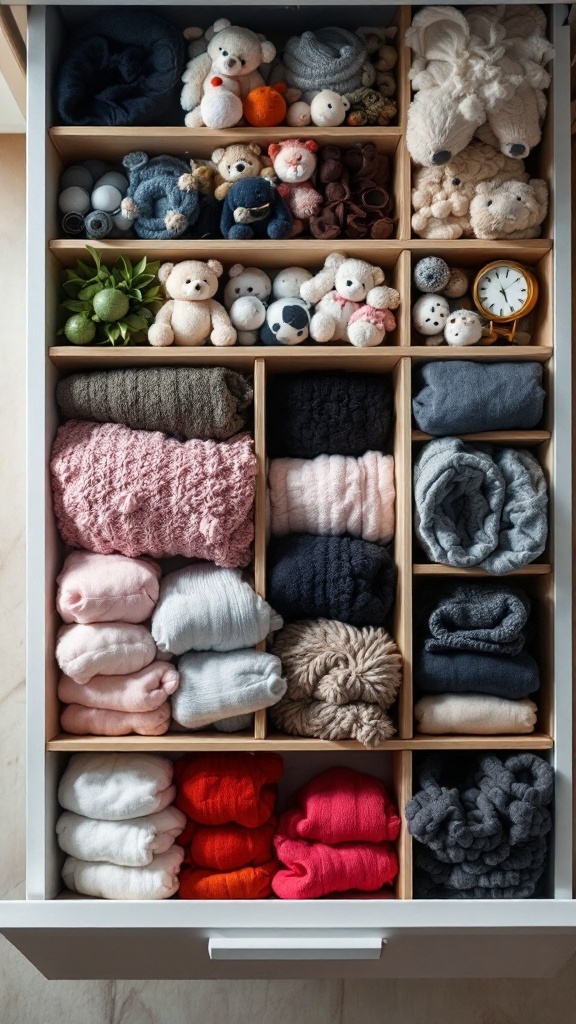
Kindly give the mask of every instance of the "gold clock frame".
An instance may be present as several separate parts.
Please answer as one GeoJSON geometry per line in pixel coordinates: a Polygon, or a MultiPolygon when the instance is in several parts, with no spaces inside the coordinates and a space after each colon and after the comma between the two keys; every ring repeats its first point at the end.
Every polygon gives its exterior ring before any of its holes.
{"type": "Polygon", "coordinates": [[[502,337],[506,338],[509,342],[513,342],[515,335],[518,321],[533,310],[538,299],[539,291],[538,281],[531,269],[512,260],[502,259],[488,263],[477,273],[473,285],[472,295],[475,306],[479,311],[490,323],[489,334],[482,339],[484,344],[490,344],[502,337]],[[528,294],[522,309],[515,314],[506,316],[487,315],[479,298],[479,282],[489,270],[505,266],[520,272],[526,278],[528,285],[528,294]],[[513,323],[511,330],[495,326],[495,324],[513,323]]]}

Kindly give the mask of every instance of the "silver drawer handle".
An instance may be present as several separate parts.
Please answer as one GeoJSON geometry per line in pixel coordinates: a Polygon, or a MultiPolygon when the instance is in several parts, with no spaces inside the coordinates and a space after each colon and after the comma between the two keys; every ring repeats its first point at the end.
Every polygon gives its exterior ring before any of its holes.
{"type": "Polygon", "coordinates": [[[208,949],[210,958],[214,960],[376,960],[380,959],[386,940],[379,936],[359,936],[327,937],[323,936],[253,937],[248,936],[238,937],[216,936],[209,938],[208,949]]]}

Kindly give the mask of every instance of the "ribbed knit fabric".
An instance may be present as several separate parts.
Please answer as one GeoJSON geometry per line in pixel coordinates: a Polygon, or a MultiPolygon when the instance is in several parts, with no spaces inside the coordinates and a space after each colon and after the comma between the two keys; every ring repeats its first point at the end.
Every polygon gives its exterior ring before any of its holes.
{"type": "Polygon", "coordinates": [[[224,367],[145,367],[72,374],[59,380],[56,391],[57,402],[67,418],[119,423],[138,430],[160,431],[186,438],[225,440],[242,430],[246,424],[246,412],[253,400],[252,385],[242,375],[224,367]]]}
{"type": "Polygon", "coordinates": [[[298,790],[294,797],[296,806],[282,815],[282,828],[288,838],[322,842],[329,845],[345,842],[357,842],[380,843],[386,841],[394,841],[398,838],[401,822],[396,809],[389,797],[383,784],[378,778],[343,766],[330,768],[314,777],[298,790]]]}
{"type": "Polygon", "coordinates": [[[86,551],[74,551],[69,554],[57,579],[58,589],[56,603],[57,610],[65,623],[92,623],[108,621],[120,621],[140,624],[150,617],[158,599],[161,568],[151,560],[128,558],[121,555],[101,555],[86,551]]]}
{"type": "Polygon", "coordinates": [[[276,537],[298,532],[326,536],[340,536],[346,534],[369,541],[387,543],[392,540],[394,534],[395,494],[393,457],[371,451],[358,458],[335,455],[321,455],[312,460],[296,459],[275,459],[271,461],[269,471],[269,493],[271,530],[276,537]]]}
{"type": "Polygon", "coordinates": [[[159,600],[153,616],[151,630],[159,650],[177,655],[193,650],[197,651],[210,650],[223,652],[252,647],[265,639],[268,633],[281,627],[282,620],[242,577],[240,570],[220,568],[208,562],[201,562],[186,567],[164,577],[161,583],[159,600]]]}
{"type": "Polygon", "coordinates": [[[65,675],[61,677],[58,687],[58,697],[63,703],[83,705],[88,708],[97,708],[112,711],[139,712],[151,711],[160,707],[177,688],[179,683],[179,673],[175,666],[168,662],[156,661],[136,672],[124,675],[95,675],[84,685],[65,675]]]}
{"type": "Polygon", "coordinates": [[[67,811],[61,814],[55,827],[60,848],[66,853],[81,860],[116,864],[135,867],[150,864],[154,856],[168,851],[186,826],[186,816],[175,807],[167,807],[162,811],[144,817],[112,822],[92,819],[67,811]]]}
{"type": "Polygon", "coordinates": [[[398,872],[398,860],[394,848],[388,843],[377,844],[353,842],[332,846],[317,842],[289,839],[283,832],[283,818],[281,818],[278,831],[274,841],[278,858],[285,866],[276,873],[272,881],[272,888],[280,899],[315,899],[333,892],[343,892],[351,890],[376,891],[391,883],[398,872]]]}
{"type": "Polygon", "coordinates": [[[175,762],[175,779],[178,790],[176,804],[191,820],[204,825],[221,825],[233,822],[248,828],[256,828],[268,821],[273,813],[277,794],[276,784],[282,775],[283,767],[282,757],[274,753],[260,753],[229,752],[221,754],[213,753],[188,755],[175,762]]]}
{"type": "Polygon", "coordinates": [[[62,872],[62,876],[65,886],[74,892],[95,898],[129,900],[147,900],[168,899],[178,891],[178,878],[184,851],[178,846],[174,845],[168,852],[155,856],[148,865],[139,867],[130,867],[104,863],[87,862],[71,857],[66,858],[62,872]]]}
{"type": "Polygon", "coordinates": [[[311,459],[323,454],[359,457],[369,450],[376,451],[385,449],[389,436],[392,417],[392,389],[390,375],[381,374],[349,373],[344,371],[324,371],[276,375],[267,383],[267,449],[269,457],[285,457],[311,459]]]}
{"type": "Polygon", "coordinates": [[[224,442],[190,440],[183,443],[157,432],[136,431],[121,425],[72,420],[60,427],[53,448],[51,466],[55,512],[62,537],[69,545],[103,553],[119,552],[132,557],[147,553],[159,558],[179,554],[191,558],[204,558],[228,567],[245,566],[249,561],[253,533],[253,506],[257,466],[251,439],[246,433],[224,442]]]}
{"type": "Polygon", "coordinates": [[[364,66],[368,61],[368,55],[363,43],[356,34],[339,27],[329,26],[313,31],[307,30],[299,36],[292,36],[285,45],[282,58],[285,71],[285,80],[288,85],[298,88],[304,93],[331,89],[343,95],[362,87],[364,66]]]}
{"type": "Polygon", "coordinates": [[[133,734],[145,736],[155,736],[162,735],[168,731],[171,719],[170,705],[166,702],[156,709],[142,712],[113,711],[83,706],[79,704],[67,704],[61,714],[61,727],[64,732],[77,735],[114,736],[123,736],[133,734]]]}
{"type": "Polygon", "coordinates": [[[279,863],[274,859],[265,864],[257,866],[249,866],[233,871],[223,872],[199,868],[184,868],[181,873],[178,894],[181,899],[201,900],[264,899],[272,894],[271,883],[279,863]]]}
{"type": "Polygon", "coordinates": [[[256,828],[246,828],[234,823],[215,826],[197,826],[192,837],[187,855],[192,863],[198,867],[222,872],[235,871],[250,865],[263,865],[274,858],[273,838],[277,824],[277,819],[272,817],[269,821],[256,828]]]}
{"type": "Polygon", "coordinates": [[[90,818],[113,821],[146,816],[162,810],[173,802],[177,790],[172,784],[174,769],[173,763],[167,758],[147,753],[135,753],[96,752],[72,754],[59,784],[58,801],[62,808],[90,818]]]}
{"type": "Polygon", "coordinates": [[[268,576],[267,597],[274,608],[287,621],[296,619],[322,617],[339,620],[357,626],[378,626],[384,623],[395,601],[397,572],[391,556],[385,547],[350,537],[316,537],[305,534],[292,534],[281,538],[272,538],[267,551],[268,576]]]}
{"type": "Polygon", "coordinates": [[[221,653],[212,651],[204,652],[190,651],[179,659],[180,686],[171,698],[172,713],[175,721],[186,729],[200,729],[221,720],[253,713],[277,703],[286,691],[286,684],[282,676],[282,667],[279,659],[270,653],[248,648],[221,653]]]}
{"type": "Polygon", "coordinates": [[[430,634],[425,641],[425,651],[466,651],[514,656],[522,651],[525,641],[524,630],[530,610],[530,602],[525,593],[519,589],[499,585],[470,582],[442,590],[434,599],[428,617],[428,629],[430,634]]]}
{"type": "Polygon", "coordinates": [[[142,625],[118,622],[75,624],[63,626],[58,632],[56,646],[56,660],[63,673],[80,684],[88,683],[94,676],[124,676],[138,672],[153,662],[157,654],[156,646],[148,629],[142,625]]]}
{"type": "Polygon", "coordinates": [[[539,689],[540,683],[538,663],[526,651],[512,657],[506,655],[453,650],[430,652],[421,649],[414,654],[414,684],[422,690],[435,693],[460,693],[473,692],[493,695],[514,700],[525,698],[539,689]]]}
{"type": "Polygon", "coordinates": [[[444,693],[424,696],[414,706],[414,718],[417,732],[437,735],[452,734],[487,735],[510,734],[524,734],[533,732],[537,721],[537,706],[532,700],[512,700],[490,695],[475,693],[444,693]]]}

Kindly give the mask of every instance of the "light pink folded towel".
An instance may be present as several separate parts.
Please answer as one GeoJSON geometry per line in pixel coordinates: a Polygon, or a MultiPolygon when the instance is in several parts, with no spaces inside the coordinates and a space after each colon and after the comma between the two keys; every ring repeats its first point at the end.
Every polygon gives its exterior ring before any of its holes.
{"type": "Polygon", "coordinates": [[[150,618],[158,600],[161,571],[157,563],[147,559],[138,559],[116,554],[104,555],[78,549],[68,556],[57,579],[58,587],[56,606],[59,613],[65,623],[96,623],[114,621],[141,623],[150,618]]]}
{"type": "Polygon", "coordinates": [[[305,533],[324,536],[340,536],[346,534],[369,541],[388,543],[394,536],[395,510],[394,460],[392,456],[370,450],[359,458],[337,455],[321,455],[313,459],[279,458],[271,461],[269,472],[269,495],[272,533],[278,536],[294,533],[305,533]]]}
{"type": "Polygon", "coordinates": [[[134,557],[146,553],[158,558],[176,555],[209,560],[223,567],[243,567],[249,563],[254,530],[253,511],[257,465],[251,437],[245,432],[223,442],[192,440],[182,442],[155,431],[132,430],[124,425],[71,420],[59,428],[52,450],[51,471],[55,513],[62,538],[71,546],[105,554],[116,552],[134,557]]]}
{"type": "Polygon", "coordinates": [[[147,736],[162,735],[168,731],[171,718],[170,705],[166,702],[155,710],[138,713],[119,711],[112,711],[83,706],[79,704],[67,704],[61,715],[62,731],[76,735],[121,736],[132,734],[147,736]]]}
{"type": "Polygon", "coordinates": [[[56,660],[63,673],[83,685],[96,675],[116,676],[136,673],[156,659],[157,652],[156,645],[149,630],[142,625],[117,622],[94,624],[74,624],[63,626],[58,633],[56,647],[56,660]]]}
{"type": "Polygon", "coordinates": [[[97,675],[83,685],[65,675],[61,677],[58,687],[58,697],[63,703],[81,705],[87,708],[94,708],[111,711],[133,712],[142,713],[158,709],[179,686],[179,673],[176,667],[170,663],[156,661],[137,672],[125,675],[97,675]]]}

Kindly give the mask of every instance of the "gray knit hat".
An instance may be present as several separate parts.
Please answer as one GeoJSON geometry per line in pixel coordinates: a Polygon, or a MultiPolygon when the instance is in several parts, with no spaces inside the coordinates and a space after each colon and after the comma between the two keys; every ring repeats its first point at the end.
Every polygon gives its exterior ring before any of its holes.
{"type": "Polygon", "coordinates": [[[343,95],[370,84],[370,66],[367,52],[359,37],[346,29],[335,27],[328,27],[314,31],[306,31],[299,36],[294,36],[289,39],[283,52],[283,63],[286,71],[285,80],[289,86],[299,88],[305,93],[331,89],[343,95]]]}

